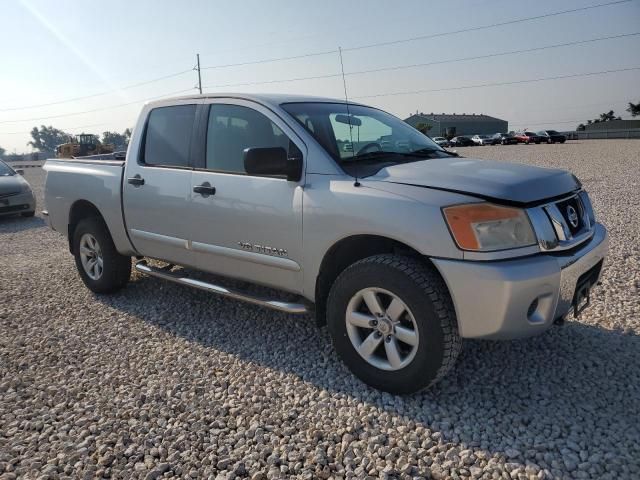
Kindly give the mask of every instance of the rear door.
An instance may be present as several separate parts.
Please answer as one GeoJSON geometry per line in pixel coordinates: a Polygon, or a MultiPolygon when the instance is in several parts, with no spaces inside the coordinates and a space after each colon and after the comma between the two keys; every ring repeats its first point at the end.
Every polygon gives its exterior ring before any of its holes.
{"type": "Polygon", "coordinates": [[[295,292],[302,291],[302,204],[304,172],[300,181],[292,181],[282,178],[248,175],[244,169],[243,154],[245,149],[255,147],[284,147],[291,156],[305,156],[306,146],[281,118],[265,107],[250,101],[235,99],[216,99],[203,106],[201,120],[202,156],[192,175],[192,206],[189,217],[192,224],[191,248],[201,268],[224,275],[248,280],[295,292]]]}
{"type": "Polygon", "coordinates": [[[189,263],[189,256],[187,248],[188,230],[188,212],[191,200],[192,152],[194,141],[197,106],[198,101],[186,100],[164,106],[159,106],[152,109],[147,118],[139,145],[138,155],[131,155],[131,161],[127,163],[123,188],[124,217],[131,240],[137,251],[143,255],[177,263],[189,263]]]}

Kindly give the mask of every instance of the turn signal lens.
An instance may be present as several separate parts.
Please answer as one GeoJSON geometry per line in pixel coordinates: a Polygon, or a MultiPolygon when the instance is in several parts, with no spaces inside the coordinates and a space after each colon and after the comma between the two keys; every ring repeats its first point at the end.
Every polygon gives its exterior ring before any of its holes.
{"type": "Polygon", "coordinates": [[[491,251],[528,246],[536,244],[536,238],[527,215],[523,209],[500,206],[487,203],[475,203],[448,207],[443,209],[444,216],[454,239],[461,249],[477,251],[491,251]]]}

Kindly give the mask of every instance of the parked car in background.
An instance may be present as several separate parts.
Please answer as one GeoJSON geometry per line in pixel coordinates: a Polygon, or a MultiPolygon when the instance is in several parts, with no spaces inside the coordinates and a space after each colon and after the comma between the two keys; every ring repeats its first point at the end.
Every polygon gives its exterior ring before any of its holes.
{"type": "Polygon", "coordinates": [[[449,147],[451,146],[451,142],[447,139],[444,137],[434,137],[433,140],[435,142],[440,146],[443,147],[449,147]]]}
{"type": "Polygon", "coordinates": [[[565,143],[567,139],[566,136],[554,130],[544,130],[536,133],[545,139],[547,143],[565,143]]]}
{"type": "Polygon", "coordinates": [[[514,145],[518,143],[518,141],[512,134],[506,133],[496,133],[493,137],[493,144],[510,145],[514,145]]]}
{"type": "Polygon", "coordinates": [[[463,147],[468,146],[474,146],[477,144],[468,136],[456,136],[458,137],[454,137],[451,141],[451,146],[463,147]]]}
{"type": "Polygon", "coordinates": [[[541,136],[534,132],[529,131],[525,131],[521,132],[516,132],[515,137],[519,143],[530,144],[532,143],[539,144],[547,141],[546,138],[541,136]]]}
{"type": "Polygon", "coordinates": [[[15,170],[4,162],[0,160],[0,216],[15,214],[20,214],[25,217],[32,217],[35,213],[36,203],[34,195],[28,182],[22,176],[22,170],[15,170]]]}
{"type": "Polygon", "coordinates": [[[476,145],[491,145],[493,140],[491,135],[479,135],[477,134],[470,138],[476,145]]]}

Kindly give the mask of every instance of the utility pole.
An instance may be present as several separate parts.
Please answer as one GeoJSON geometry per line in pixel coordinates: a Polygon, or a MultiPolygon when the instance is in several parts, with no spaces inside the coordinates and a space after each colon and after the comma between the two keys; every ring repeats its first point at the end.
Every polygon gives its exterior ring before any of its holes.
{"type": "Polygon", "coordinates": [[[202,86],[201,77],[200,58],[199,53],[197,53],[197,62],[196,66],[193,70],[197,70],[198,76],[198,83],[197,88],[199,89],[199,93],[202,94],[202,86]]]}

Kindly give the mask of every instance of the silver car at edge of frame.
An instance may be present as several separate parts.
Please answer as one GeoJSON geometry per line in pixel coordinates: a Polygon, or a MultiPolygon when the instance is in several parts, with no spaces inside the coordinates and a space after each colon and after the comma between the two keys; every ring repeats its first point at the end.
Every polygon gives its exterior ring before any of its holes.
{"type": "Polygon", "coordinates": [[[28,182],[24,179],[22,170],[15,170],[4,162],[0,160],[0,216],[20,214],[25,217],[30,217],[35,214],[36,204],[35,197],[28,182]]]}

